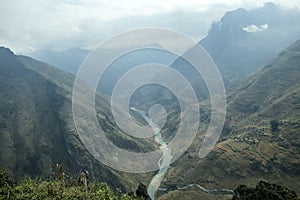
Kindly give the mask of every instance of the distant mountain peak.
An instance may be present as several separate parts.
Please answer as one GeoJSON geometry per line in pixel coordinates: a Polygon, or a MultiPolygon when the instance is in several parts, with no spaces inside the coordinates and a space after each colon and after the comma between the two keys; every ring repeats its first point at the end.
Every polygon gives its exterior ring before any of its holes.
{"type": "Polygon", "coordinates": [[[300,29],[298,25],[299,23],[300,11],[282,7],[273,3],[267,3],[262,7],[250,10],[240,9],[234,10],[226,13],[219,22],[216,22],[212,25],[206,38],[202,39],[200,43],[212,57],[219,68],[223,76],[233,81],[242,76],[252,72],[264,64],[290,44],[299,38],[300,29]]]}
{"type": "Polygon", "coordinates": [[[278,5],[277,5],[272,2],[266,2],[265,4],[264,2],[264,7],[273,8],[278,8],[278,5]]]}
{"type": "Polygon", "coordinates": [[[252,15],[246,10],[242,8],[240,8],[235,10],[227,12],[222,18],[219,22],[214,23],[209,31],[208,35],[223,34],[229,34],[238,35],[242,33],[241,26],[246,26],[254,23],[252,15]]]}
{"type": "Polygon", "coordinates": [[[14,54],[13,50],[12,52],[11,49],[8,48],[3,46],[0,46],[0,54],[3,55],[14,55],[14,54]]]}
{"type": "Polygon", "coordinates": [[[234,14],[232,15],[246,14],[249,12],[245,9],[243,8],[239,8],[238,9],[231,11],[229,11],[225,14],[224,18],[225,17],[230,14],[230,15],[234,14]]]}

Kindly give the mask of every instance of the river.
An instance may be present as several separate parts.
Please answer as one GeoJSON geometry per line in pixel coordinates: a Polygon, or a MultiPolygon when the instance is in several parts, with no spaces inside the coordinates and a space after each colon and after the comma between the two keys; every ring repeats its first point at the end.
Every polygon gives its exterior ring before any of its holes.
{"type": "Polygon", "coordinates": [[[155,142],[159,144],[160,145],[160,149],[162,153],[162,157],[158,160],[158,164],[159,170],[157,174],[153,177],[148,187],[148,193],[151,199],[153,200],[155,199],[155,195],[169,167],[171,162],[172,156],[171,150],[168,147],[161,134],[161,131],[159,127],[146,115],[144,111],[131,107],[130,109],[135,111],[139,113],[145,120],[153,130],[155,134],[154,133],[155,142]]]}
{"type": "Polygon", "coordinates": [[[189,184],[189,185],[182,187],[178,187],[177,185],[177,189],[180,190],[184,190],[190,188],[188,187],[193,187],[195,186],[199,188],[201,192],[217,195],[233,195],[234,193],[234,191],[229,189],[214,189],[210,190],[205,188],[200,185],[196,184],[189,184]]]}
{"type": "MultiPolygon", "coordinates": [[[[159,172],[153,177],[148,187],[148,193],[151,199],[152,200],[156,199],[155,198],[156,193],[158,190],[167,191],[167,189],[160,189],[159,187],[170,165],[172,157],[172,153],[170,149],[168,147],[161,134],[161,131],[159,127],[146,115],[144,111],[131,107],[130,109],[139,113],[145,120],[154,131],[155,135],[154,136],[156,144],[157,142],[160,146],[160,150],[162,151],[162,156],[158,161],[159,172]]],[[[177,187],[178,190],[184,190],[189,188],[190,187],[195,187],[199,188],[201,192],[203,192],[216,195],[226,195],[230,194],[231,195],[234,193],[233,190],[227,189],[214,189],[210,190],[205,188],[200,185],[196,184],[190,184],[183,187],[177,187]]]]}

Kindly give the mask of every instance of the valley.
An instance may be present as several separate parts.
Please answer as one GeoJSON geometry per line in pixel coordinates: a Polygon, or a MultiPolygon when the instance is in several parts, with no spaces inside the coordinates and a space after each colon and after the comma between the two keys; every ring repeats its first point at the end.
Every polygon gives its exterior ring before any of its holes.
{"type": "MultiPolygon", "coordinates": [[[[91,32],[100,22],[95,22],[92,16],[82,19],[78,25],[71,26],[70,39],[76,31],[77,37],[69,41],[65,36],[55,45],[35,39],[41,29],[29,37],[14,36],[16,42],[21,38],[28,42],[27,52],[18,51],[26,42],[17,45],[4,39],[8,34],[0,29],[0,199],[139,199],[155,200],[180,199],[229,200],[261,198],[280,199],[299,199],[300,193],[300,30],[299,22],[300,16],[299,8],[286,7],[269,2],[259,2],[263,5],[253,5],[246,8],[235,7],[226,11],[210,25],[206,35],[197,40],[196,44],[200,44],[207,52],[219,71],[226,89],[226,95],[218,95],[226,98],[226,114],[225,123],[214,121],[216,128],[219,122],[223,127],[221,135],[212,150],[206,156],[199,158],[199,151],[204,142],[213,142],[216,135],[208,130],[214,113],[224,116],[220,108],[213,109],[212,97],[205,78],[184,56],[193,53],[194,47],[190,47],[183,55],[177,55],[164,49],[167,43],[181,46],[180,42],[168,35],[161,36],[161,41],[149,44],[150,48],[137,45],[140,37],[130,38],[99,50],[102,54],[96,64],[106,62],[106,58],[115,53],[117,47],[133,50],[121,55],[113,60],[98,81],[97,90],[92,92],[87,83],[81,82],[77,73],[84,62],[89,63],[88,56],[93,50],[96,38],[87,40],[81,35],[84,29],[78,30],[83,23],[93,21],[92,26],[86,29],[91,32]],[[153,75],[146,70],[139,74],[141,80],[147,83],[137,88],[131,93],[125,108],[121,104],[113,105],[114,90],[120,80],[140,66],[150,63],[167,66],[187,80],[194,93],[196,101],[189,100],[187,93],[188,87],[182,87],[180,80],[168,78],[162,70],[153,75]],[[186,149],[185,142],[191,140],[193,134],[188,131],[173,144],[172,142],[182,126],[195,128],[195,137],[191,145],[179,157],[177,150],[186,149]],[[148,83],[148,74],[152,75],[159,80],[172,80],[175,88],[183,88],[177,93],[186,100],[183,105],[175,91],[165,85],[161,85],[155,82],[148,83]],[[74,84],[77,77],[84,95],[94,97],[94,101],[88,103],[84,97],[75,102],[74,84]],[[147,129],[136,129],[145,126],[154,133],[149,138],[144,135],[147,129]],[[100,127],[103,135],[97,134],[91,135],[94,127],[100,127]],[[118,114],[125,124],[122,128],[114,113],[118,114]],[[119,169],[104,162],[108,160],[117,163],[119,169]],[[151,162],[146,159],[152,152],[156,157],[151,162]],[[88,115],[91,110],[95,112],[95,122],[88,115]],[[196,120],[191,113],[199,111],[200,115],[196,120]],[[62,48],[62,46],[76,42],[80,44],[62,48]],[[98,138],[106,137],[109,145],[98,138]],[[134,172],[135,167],[140,167],[140,173],[134,172]],[[182,105],[191,109],[184,112],[182,105]],[[78,115],[83,126],[78,125],[78,115]],[[157,104],[159,109],[150,111],[157,104]],[[34,45],[30,46],[28,41],[34,41],[34,45]],[[148,166],[147,171],[139,166],[148,166]],[[79,111],[75,117],[75,106],[79,111]],[[184,117],[189,120],[181,122],[184,117]],[[112,147],[118,148],[117,153],[112,147]]],[[[129,18],[117,17],[113,19],[104,19],[106,29],[92,34],[103,37],[115,28],[108,23],[115,23],[127,19],[126,24],[133,23],[134,12],[129,18]]],[[[184,20],[186,8],[179,5],[172,13],[166,13],[179,20],[184,20]]],[[[151,21],[155,9],[139,15],[141,21],[151,21]]],[[[202,25],[186,22],[184,31],[191,31],[202,25]]],[[[161,17],[159,21],[180,27],[179,22],[161,17]]],[[[53,8],[65,10],[77,4],[68,2],[53,8]]],[[[210,77],[209,82],[218,85],[221,80],[210,77]]],[[[196,13],[199,17],[207,11],[199,9],[196,13]]],[[[98,69],[93,68],[88,72],[96,74],[98,69]]],[[[7,33],[16,25],[7,26],[7,33]]],[[[69,23],[74,24],[77,18],[72,18],[69,23]]],[[[128,86],[133,87],[135,83],[128,81],[128,86]]],[[[125,95],[119,95],[120,102],[125,95]]],[[[78,11],[78,19],[82,13],[78,11]]],[[[122,93],[128,89],[123,87],[122,93]]],[[[53,37],[60,35],[53,33],[53,37]]]]}

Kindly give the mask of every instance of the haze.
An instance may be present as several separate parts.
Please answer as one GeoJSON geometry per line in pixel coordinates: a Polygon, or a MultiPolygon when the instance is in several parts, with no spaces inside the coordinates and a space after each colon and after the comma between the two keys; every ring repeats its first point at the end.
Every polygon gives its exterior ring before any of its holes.
{"type": "MultiPolygon", "coordinates": [[[[90,50],[102,41],[120,32],[143,27],[158,27],[174,29],[188,35],[196,40],[200,40],[207,34],[212,22],[220,20],[226,11],[236,9],[242,7],[248,9],[262,6],[267,1],[261,0],[233,0],[229,1],[189,0],[166,0],[162,1],[136,0],[125,1],[119,0],[110,1],[104,0],[88,0],[36,1],[32,0],[24,1],[12,0],[14,1],[2,1],[0,9],[0,43],[5,46],[10,47],[15,53],[22,54],[29,54],[41,51],[59,51],[74,48],[78,48],[90,50]]],[[[300,3],[298,0],[287,1],[281,0],[277,0],[273,3],[292,8],[300,8],[300,3]]]]}

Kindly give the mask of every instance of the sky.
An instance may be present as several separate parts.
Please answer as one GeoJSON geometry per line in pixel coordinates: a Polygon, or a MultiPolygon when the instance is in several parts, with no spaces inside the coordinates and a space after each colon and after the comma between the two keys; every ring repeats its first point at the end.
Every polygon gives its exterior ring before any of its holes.
{"type": "MultiPolygon", "coordinates": [[[[59,51],[74,48],[91,49],[103,41],[119,33],[137,28],[150,27],[156,27],[172,29],[183,33],[198,41],[206,35],[212,23],[220,20],[223,15],[228,11],[240,8],[251,9],[263,6],[266,0],[226,0],[153,0],[0,0],[0,46],[5,46],[12,49],[16,54],[28,54],[40,51],[59,51]]],[[[274,0],[273,3],[286,7],[293,8],[300,8],[300,0],[274,0]]]]}

